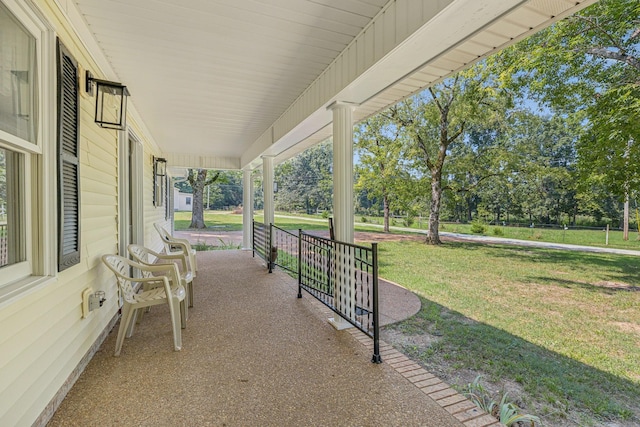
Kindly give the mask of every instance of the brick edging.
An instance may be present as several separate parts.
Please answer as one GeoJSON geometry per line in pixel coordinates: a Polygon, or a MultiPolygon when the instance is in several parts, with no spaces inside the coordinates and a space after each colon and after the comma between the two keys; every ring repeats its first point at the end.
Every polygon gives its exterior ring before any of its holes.
{"type": "MultiPolygon", "coordinates": [[[[387,343],[380,341],[380,352],[382,360],[433,400],[467,427],[499,427],[503,425],[492,416],[483,411],[465,397],[439,378],[432,374],[387,343]]],[[[373,340],[368,336],[356,328],[346,330],[359,342],[373,352],[373,340]]]]}

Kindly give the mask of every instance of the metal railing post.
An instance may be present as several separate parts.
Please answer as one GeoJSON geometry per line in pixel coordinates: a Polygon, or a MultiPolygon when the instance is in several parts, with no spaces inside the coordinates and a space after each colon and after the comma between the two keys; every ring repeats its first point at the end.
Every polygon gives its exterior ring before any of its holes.
{"type": "MultiPolygon", "coordinates": [[[[272,247],[273,249],[272,243],[273,225],[271,222],[269,225],[269,233],[268,240],[266,243],[267,247],[266,250],[266,255],[268,266],[269,273],[273,273],[273,258],[272,247]]],[[[265,235],[265,239],[266,241],[266,237],[265,235]]]]}
{"type": "Polygon", "coordinates": [[[255,241],[255,221],[252,221],[252,257],[255,257],[255,246],[256,248],[255,241]]]}
{"type": "Polygon", "coordinates": [[[373,284],[373,318],[374,338],[373,336],[374,344],[374,352],[372,358],[372,363],[382,363],[382,359],[380,354],[379,333],[379,312],[378,289],[378,266],[377,243],[372,243],[373,284]]]}
{"type": "Polygon", "coordinates": [[[298,288],[298,293],[297,297],[302,299],[302,237],[301,239],[302,233],[302,229],[299,229],[298,232],[298,288]]]}

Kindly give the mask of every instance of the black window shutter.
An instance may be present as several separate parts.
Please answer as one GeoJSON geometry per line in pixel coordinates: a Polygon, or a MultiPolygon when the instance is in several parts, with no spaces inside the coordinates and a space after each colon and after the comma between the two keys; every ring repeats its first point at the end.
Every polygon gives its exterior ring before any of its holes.
{"type": "Polygon", "coordinates": [[[77,63],[58,39],[57,87],[58,101],[58,192],[58,271],[62,271],[80,262],[80,190],[79,157],[79,80],[77,63]]]}

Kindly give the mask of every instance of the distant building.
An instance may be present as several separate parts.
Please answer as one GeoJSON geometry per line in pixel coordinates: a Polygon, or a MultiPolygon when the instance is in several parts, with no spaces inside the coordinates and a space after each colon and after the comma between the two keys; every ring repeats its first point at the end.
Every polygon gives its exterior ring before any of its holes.
{"type": "Polygon", "coordinates": [[[185,193],[181,192],[176,188],[174,188],[174,211],[192,211],[193,195],[190,193],[185,193]]]}

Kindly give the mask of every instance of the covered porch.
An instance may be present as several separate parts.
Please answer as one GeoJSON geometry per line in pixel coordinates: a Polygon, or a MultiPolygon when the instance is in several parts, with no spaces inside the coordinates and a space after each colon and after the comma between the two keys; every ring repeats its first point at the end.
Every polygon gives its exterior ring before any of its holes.
{"type": "MultiPolygon", "coordinates": [[[[496,425],[495,420],[475,410],[473,404],[389,346],[383,345],[383,364],[370,363],[372,340],[354,329],[337,331],[327,322],[328,310],[308,294],[298,300],[296,281],[278,269],[270,275],[262,262],[248,251],[212,251],[198,253],[200,269],[195,288],[195,306],[190,311],[187,327],[183,332],[183,349],[179,352],[173,351],[167,307],[158,306],[145,316],[130,339],[125,340],[121,356],[113,357],[117,328],[110,332],[51,420],[49,426],[87,425],[118,425],[124,422],[130,425],[331,425],[459,426],[463,420],[468,425],[496,425]]],[[[412,313],[411,300],[398,307],[393,302],[408,300],[403,291],[387,283],[381,293],[386,302],[382,309],[388,321],[412,313]]]]}

